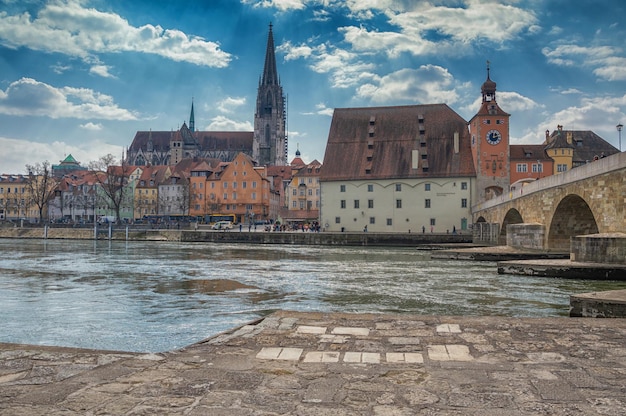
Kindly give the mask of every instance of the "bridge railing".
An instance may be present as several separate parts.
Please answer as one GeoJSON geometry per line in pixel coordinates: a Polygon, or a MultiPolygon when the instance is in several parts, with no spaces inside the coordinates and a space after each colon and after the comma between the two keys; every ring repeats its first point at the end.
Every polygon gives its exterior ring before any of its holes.
{"type": "Polygon", "coordinates": [[[565,172],[545,177],[529,183],[517,189],[511,190],[498,197],[477,204],[472,207],[472,212],[476,212],[537,192],[547,189],[562,186],[592,177],[607,173],[615,170],[626,169],[626,152],[621,152],[577,167],[565,172]]]}

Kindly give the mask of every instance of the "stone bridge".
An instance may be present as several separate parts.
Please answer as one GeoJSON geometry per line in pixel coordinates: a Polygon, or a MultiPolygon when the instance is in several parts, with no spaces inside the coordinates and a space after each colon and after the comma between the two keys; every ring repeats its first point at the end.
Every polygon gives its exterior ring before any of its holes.
{"type": "Polygon", "coordinates": [[[626,152],[622,152],[573,169],[567,172],[543,178],[520,188],[511,190],[509,194],[484,202],[473,207],[474,242],[488,242],[494,244],[504,244],[555,251],[570,251],[570,238],[580,235],[626,233],[626,152]]]}

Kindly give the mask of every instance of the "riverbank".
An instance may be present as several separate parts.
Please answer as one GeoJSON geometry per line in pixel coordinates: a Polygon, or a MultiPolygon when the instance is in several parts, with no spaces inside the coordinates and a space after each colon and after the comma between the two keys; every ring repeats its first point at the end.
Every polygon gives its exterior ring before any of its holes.
{"type": "Polygon", "coordinates": [[[10,227],[0,228],[0,238],[65,239],[93,240],[95,236],[98,240],[135,241],[170,241],[193,242],[270,244],[297,245],[363,246],[385,246],[408,247],[424,245],[459,245],[471,243],[473,236],[469,233],[465,234],[405,233],[379,233],[363,232],[357,233],[303,232],[299,231],[285,232],[248,231],[235,229],[227,231],[199,230],[147,229],[134,229],[121,226],[112,228],[110,233],[108,228],[100,228],[97,232],[92,228],[54,228],[10,227]]]}
{"type": "Polygon", "coordinates": [[[50,416],[96,414],[213,415],[293,414],[304,415],[398,415],[421,414],[453,415],[626,414],[626,400],[622,397],[626,376],[625,350],[626,319],[462,317],[375,314],[305,313],[282,311],[182,349],[160,354],[145,354],[10,344],[0,344],[0,415],[45,415],[50,416]]]}

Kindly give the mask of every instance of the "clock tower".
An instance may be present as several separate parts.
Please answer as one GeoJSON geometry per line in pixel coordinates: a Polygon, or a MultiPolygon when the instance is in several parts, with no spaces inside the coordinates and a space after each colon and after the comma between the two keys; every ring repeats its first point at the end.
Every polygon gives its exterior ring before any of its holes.
{"type": "Polygon", "coordinates": [[[479,110],[469,123],[472,154],[477,177],[478,202],[487,200],[501,195],[509,190],[510,180],[509,135],[509,121],[510,115],[502,110],[497,103],[496,96],[496,83],[490,79],[490,71],[489,62],[487,62],[487,78],[481,87],[482,103],[479,110]]]}

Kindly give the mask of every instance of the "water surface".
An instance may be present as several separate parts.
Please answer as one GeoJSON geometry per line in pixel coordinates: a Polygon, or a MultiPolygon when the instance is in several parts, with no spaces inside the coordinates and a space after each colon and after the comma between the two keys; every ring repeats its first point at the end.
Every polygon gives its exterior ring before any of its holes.
{"type": "Polygon", "coordinates": [[[544,316],[565,316],[569,313],[569,294],[591,291],[626,288],[626,283],[536,278],[498,275],[495,263],[430,259],[429,253],[410,248],[336,247],[185,243],[0,239],[0,312],[2,319],[0,342],[10,342],[135,351],[157,352],[179,348],[281,309],[304,311],[325,311],[459,315],[544,316]]]}

